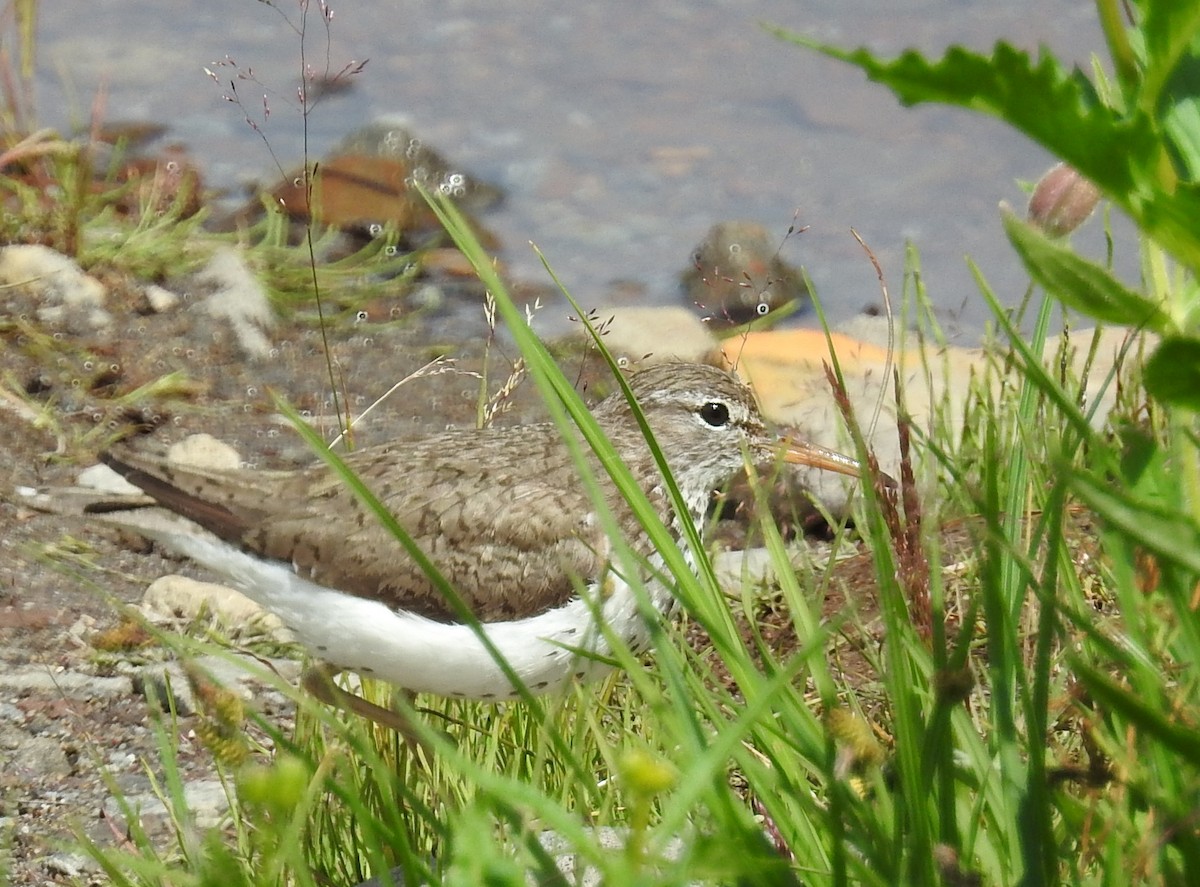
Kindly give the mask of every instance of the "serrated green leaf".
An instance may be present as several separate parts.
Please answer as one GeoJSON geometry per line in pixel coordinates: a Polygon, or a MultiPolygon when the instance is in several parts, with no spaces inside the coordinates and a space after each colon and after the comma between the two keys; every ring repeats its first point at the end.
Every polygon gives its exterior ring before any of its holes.
{"type": "Polygon", "coordinates": [[[1150,395],[1163,402],[1196,411],[1200,411],[1200,339],[1188,337],[1175,337],[1162,341],[1146,363],[1143,376],[1145,387],[1150,395]]]}
{"type": "Polygon", "coordinates": [[[911,50],[891,61],[879,60],[866,49],[848,51],[776,29],[779,36],[861,68],[871,80],[887,85],[905,105],[929,102],[957,105],[1001,118],[1053,152],[1111,196],[1129,192],[1143,176],[1134,171],[1156,168],[1160,148],[1152,122],[1142,115],[1124,117],[1102,103],[1090,81],[1078,70],[1066,71],[1052,55],[1044,54],[1034,63],[1029,54],[1003,41],[997,43],[990,58],[957,46],[949,48],[940,60],[932,61],[911,50]]]}
{"type": "MultiPolygon", "coordinates": [[[[1200,273],[1200,238],[1195,223],[1200,204],[1191,182],[1177,182],[1177,172],[1168,160],[1159,111],[1135,105],[1127,115],[1105,105],[1089,80],[1078,69],[1066,70],[1051,54],[1042,54],[1035,63],[1029,54],[1002,41],[997,43],[990,57],[952,46],[940,60],[930,61],[916,51],[907,52],[892,60],[880,60],[866,49],[844,50],[776,27],[771,31],[782,38],[861,68],[871,80],[887,85],[905,105],[929,102],[959,106],[997,117],[1034,140],[1095,184],[1107,198],[1130,214],[1137,224],[1191,270],[1200,273]]],[[[1160,50],[1165,56],[1178,52],[1173,41],[1160,50]]],[[[1183,151],[1188,150],[1186,130],[1177,133],[1183,151]]]]}
{"type": "Polygon", "coordinates": [[[1078,255],[1060,240],[1051,239],[1035,227],[1019,219],[1012,212],[1004,212],[1003,223],[1008,237],[1034,280],[1046,289],[1048,294],[1074,309],[1096,320],[1163,331],[1170,323],[1170,318],[1156,303],[1128,288],[1101,266],[1078,255]]]}

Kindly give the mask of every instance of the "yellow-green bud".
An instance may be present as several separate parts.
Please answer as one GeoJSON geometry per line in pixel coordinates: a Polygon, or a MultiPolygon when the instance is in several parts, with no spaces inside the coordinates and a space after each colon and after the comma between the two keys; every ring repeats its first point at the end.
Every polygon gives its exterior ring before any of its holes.
{"type": "Polygon", "coordinates": [[[673,788],[678,778],[678,771],[670,762],[645,750],[630,750],[620,757],[618,767],[622,780],[629,790],[644,796],[653,796],[673,788]]]}
{"type": "Polygon", "coordinates": [[[311,777],[307,766],[299,759],[289,755],[282,755],[270,765],[251,764],[242,768],[236,779],[239,800],[269,811],[274,816],[289,816],[304,799],[311,777]]]}

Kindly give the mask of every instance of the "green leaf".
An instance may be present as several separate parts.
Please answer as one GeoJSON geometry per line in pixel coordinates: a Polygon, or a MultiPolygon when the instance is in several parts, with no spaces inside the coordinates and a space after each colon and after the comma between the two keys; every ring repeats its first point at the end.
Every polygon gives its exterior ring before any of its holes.
{"type": "Polygon", "coordinates": [[[1072,308],[1097,320],[1160,331],[1171,326],[1170,317],[1154,302],[1125,286],[1101,266],[1078,255],[1061,240],[1051,239],[1035,227],[1019,219],[1011,212],[1004,212],[1003,223],[1008,237],[1021,258],[1032,278],[1052,296],[1072,308]]]}
{"type": "Polygon", "coordinates": [[[1147,362],[1144,369],[1144,383],[1148,393],[1163,402],[1200,412],[1200,339],[1189,337],[1175,337],[1163,340],[1147,362]]]}
{"type": "MultiPolygon", "coordinates": [[[[929,102],[963,107],[999,118],[1040,144],[1095,184],[1107,198],[1130,214],[1139,226],[1194,272],[1200,272],[1200,237],[1194,224],[1200,204],[1193,182],[1177,182],[1178,174],[1169,161],[1163,134],[1166,117],[1174,124],[1177,154],[1189,152],[1187,116],[1173,115],[1136,105],[1127,114],[1105,105],[1089,80],[1077,69],[1068,71],[1051,55],[1044,53],[1035,62],[1029,54],[1002,41],[996,44],[990,57],[952,46],[940,60],[932,61],[911,50],[892,60],[880,60],[866,49],[844,50],[774,27],[777,36],[861,68],[871,80],[887,85],[905,105],[929,102]]],[[[1161,55],[1167,59],[1178,57],[1178,46],[1165,35],[1161,55]]],[[[1175,18],[1166,15],[1167,29],[1175,18]]]]}
{"type": "MultiPolygon", "coordinates": [[[[1183,34],[1165,34],[1158,39],[1172,42],[1169,46],[1158,47],[1147,30],[1147,74],[1139,98],[1140,106],[1159,119],[1173,158],[1184,180],[1193,183],[1200,177],[1200,59],[1194,33],[1181,42],[1176,39],[1183,34]],[[1162,60],[1169,53],[1169,61],[1162,60]]],[[[1189,15],[1200,23],[1200,4],[1190,4],[1189,15]]],[[[1151,27],[1151,19],[1147,18],[1147,29],[1151,27]]]]}
{"type": "Polygon", "coordinates": [[[1162,503],[1175,501],[1160,495],[1161,489],[1160,480],[1164,475],[1166,463],[1164,448],[1148,427],[1128,422],[1123,422],[1115,429],[1120,451],[1119,470],[1127,488],[1144,498],[1157,496],[1162,503]]]}
{"type": "Polygon", "coordinates": [[[1145,70],[1143,74],[1139,100],[1141,107],[1152,112],[1158,103],[1161,91],[1168,82],[1178,76],[1179,67],[1194,51],[1193,45],[1200,31],[1200,4],[1179,2],[1175,0],[1155,0],[1146,3],[1142,29],[1145,39],[1145,70]]]}
{"type": "Polygon", "coordinates": [[[1064,465],[1060,470],[1079,499],[1102,517],[1107,524],[1164,561],[1176,564],[1195,573],[1200,573],[1200,529],[1184,512],[1140,499],[1095,476],[1064,465]]]}
{"type": "Polygon", "coordinates": [[[1077,660],[1072,663],[1078,678],[1101,708],[1118,712],[1142,731],[1155,737],[1165,746],[1171,749],[1194,765],[1200,764],[1200,732],[1183,724],[1173,722],[1161,711],[1105,674],[1089,665],[1077,660]]]}
{"type": "Polygon", "coordinates": [[[777,29],[776,35],[861,68],[871,80],[885,84],[907,105],[929,102],[961,106],[1000,118],[1049,149],[1112,197],[1132,191],[1137,183],[1157,168],[1160,146],[1151,120],[1143,115],[1125,117],[1103,104],[1089,80],[1078,70],[1067,72],[1053,56],[1044,53],[1035,64],[1028,54],[1003,41],[996,43],[991,58],[960,47],[950,47],[940,60],[932,62],[913,50],[891,61],[879,60],[866,49],[848,51],[777,29]]]}
{"type": "Polygon", "coordinates": [[[1164,113],[1163,120],[1173,154],[1190,178],[1194,179],[1200,176],[1200,100],[1194,96],[1175,101],[1164,113]]]}
{"type": "Polygon", "coordinates": [[[1200,273],[1200,232],[1195,223],[1200,216],[1200,187],[1191,182],[1181,182],[1170,192],[1157,188],[1148,188],[1139,193],[1131,195],[1125,207],[1142,229],[1195,273],[1200,273]]]}

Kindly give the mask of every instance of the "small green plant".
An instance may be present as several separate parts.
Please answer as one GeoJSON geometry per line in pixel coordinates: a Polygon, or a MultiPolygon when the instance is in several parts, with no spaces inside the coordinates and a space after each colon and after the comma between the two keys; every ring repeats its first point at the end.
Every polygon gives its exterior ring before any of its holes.
{"type": "Polygon", "coordinates": [[[1050,298],[1087,317],[1159,334],[1143,373],[1149,401],[1138,422],[1110,440],[1095,435],[1078,403],[1043,367],[1039,357],[1049,318],[1050,299],[1043,303],[1030,338],[1018,333],[978,272],[980,288],[1012,343],[1023,377],[1017,428],[1053,421],[1045,453],[1031,448],[1028,430],[1016,438],[992,425],[983,445],[990,464],[1006,468],[984,473],[977,502],[992,528],[986,545],[980,613],[987,631],[989,709],[972,731],[948,733],[945,718],[894,686],[889,696],[896,716],[897,783],[903,803],[894,855],[904,881],[928,883],[937,871],[948,884],[980,872],[988,883],[1092,883],[1117,870],[1134,878],[1185,884],[1200,877],[1200,836],[1194,809],[1200,782],[1200,710],[1196,707],[1200,638],[1195,589],[1200,572],[1200,475],[1195,418],[1200,388],[1200,310],[1195,276],[1200,269],[1200,122],[1195,75],[1200,64],[1200,5],[1175,2],[1096,0],[1116,77],[1067,70],[1046,51],[1037,60],[1003,42],[988,57],[955,46],[937,61],[910,51],[891,61],[776,31],[793,42],[856,65],[907,103],[940,102],[992,114],[1049,148],[1133,219],[1142,235],[1142,288],[1129,288],[1101,265],[1078,256],[1055,231],[1005,213],[1005,230],[1032,277],[1050,298]],[[1095,510],[1117,619],[1098,621],[1067,555],[1064,524],[1072,498],[1095,510]],[[1032,490],[1045,558],[1020,543],[1010,516],[1026,512],[1032,490]],[[1047,748],[1061,729],[1077,731],[1080,762],[1066,766],[1047,748]],[[993,762],[996,769],[968,790],[971,780],[953,756],[993,762]],[[1034,613],[1029,646],[1022,636],[1023,613],[1034,613]],[[1075,700],[1064,710],[1054,701],[1057,693],[1075,700]]]}

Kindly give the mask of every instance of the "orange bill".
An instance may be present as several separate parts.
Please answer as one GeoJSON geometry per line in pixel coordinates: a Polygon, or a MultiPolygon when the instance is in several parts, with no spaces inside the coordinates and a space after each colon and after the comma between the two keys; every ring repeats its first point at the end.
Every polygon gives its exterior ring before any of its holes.
{"type": "Polygon", "coordinates": [[[810,443],[791,438],[783,438],[781,442],[782,446],[782,456],[785,462],[818,468],[856,477],[862,477],[862,467],[858,461],[835,451],[810,443]]]}

